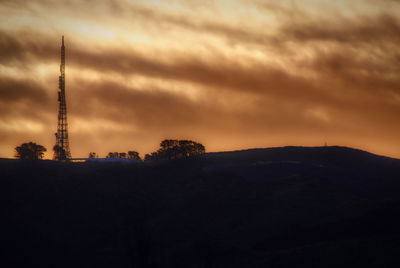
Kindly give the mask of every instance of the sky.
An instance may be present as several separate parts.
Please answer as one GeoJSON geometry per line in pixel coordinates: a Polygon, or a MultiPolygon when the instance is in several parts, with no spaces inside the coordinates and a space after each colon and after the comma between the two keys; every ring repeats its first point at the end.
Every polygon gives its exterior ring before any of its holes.
{"type": "Polygon", "coordinates": [[[44,0],[40,1],[0,0],[0,157],[14,157],[14,148],[24,142],[32,141],[47,147],[45,158],[52,158],[57,126],[58,103],[57,98],[60,57],[61,35],[65,35],[66,57],[66,91],[71,157],[87,157],[91,151],[104,158],[108,152],[138,151],[142,155],[156,150],[163,139],[190,139],[204,144],[207,151],[222,151],[292,145],[307,146],[339,145],[362,149],[378,154],[400,158],[400,0],[293,0],[289,1],[247,0],[158,0],[146,1],[44,0]]]}

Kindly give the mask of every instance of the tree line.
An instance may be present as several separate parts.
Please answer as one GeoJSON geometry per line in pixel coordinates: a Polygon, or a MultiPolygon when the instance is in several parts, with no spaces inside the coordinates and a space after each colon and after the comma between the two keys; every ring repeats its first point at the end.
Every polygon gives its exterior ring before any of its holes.
{"type": "Polygon", "coordinates": [[[205,147],[200,143],[195,142],[190,140],[177,140],[167,139],[160,142],[160,147],[157,151],[150,154],[146,154],[144,160],[149,162],[163,160],[170,160],[175,159],[184,158],[205,153],[205,147]]]}
{"type": "MultiPolygon", "coordinates": [[[[105,158],[118,159],[130,159],[139,161],[152,162],[166,160],[170,160],[190,157],[195,155],[199,155],[205,153],[205,147],[200,143],[189,140],[183,140],[165,139],[160,144],[160,148],[156,151],[145,155],[144,159],[141,158],[138,152],[132,150],[127,152],[109,152],[105,158]]],[[[31,142],[20,144],[20,146],[15,147],[16,154],[14,155],[21,160],[34,160],[43,159],[44,154],[47,150],[44,146],[31,142]]],[[[96,152],[90,152],[88,158],[99,158],[96,152]]]]}
{"type": "Polygon", "coordinates": [[[109,152],[106,158],[119,159],[130,159],[135,160],[142,161],[141,157],[140,157],[138,152],[134,151],[128,151],[128,153],[122,152],[109,152]]]}

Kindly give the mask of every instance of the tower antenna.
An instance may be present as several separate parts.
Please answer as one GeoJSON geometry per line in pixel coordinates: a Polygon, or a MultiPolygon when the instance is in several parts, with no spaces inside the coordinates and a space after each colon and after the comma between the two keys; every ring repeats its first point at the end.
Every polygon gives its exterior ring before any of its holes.
{"type": "Polygon", "coordinates": [[[53,148],[54,152],[54,156],[53,159],[59,161],[65,161],[71,158],[68,135],[67,110],[66,104],[65,89],[65,55],[64,36],[62,36],[61,57],[59,84],[58,98],[59,106],[58,120],[57,133],[55,133],[56,139],[56,143],[53,148]]]}

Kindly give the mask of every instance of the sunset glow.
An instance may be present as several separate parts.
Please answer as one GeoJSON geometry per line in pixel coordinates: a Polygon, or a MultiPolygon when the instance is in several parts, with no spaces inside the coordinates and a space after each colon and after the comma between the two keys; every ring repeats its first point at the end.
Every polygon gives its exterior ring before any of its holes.
{"type": "Polygon", "coordinates": [[[34,141],[47,147],[46,158],[51,158],[57,127],[57,98],[61,37],[65,35],[66,57],[66,93],[71,152],[73,157],[85,157],[92,151],[104,156],[109,152],[136,150],[142,155],[156,149],[160,141],[167,138],[196,140],[205,145],[207,151],[214,151],[291,145],[320,146],[325,144],[349,146],[400,159],[400,2],[395,0],[318,1],[314,0],[290,1],[246,0],[218,1],[201,0],[105,1],[35,1],[5,0],[0,3],[0,157],[13,157],[15,147],[23,142],[34,141]]]}

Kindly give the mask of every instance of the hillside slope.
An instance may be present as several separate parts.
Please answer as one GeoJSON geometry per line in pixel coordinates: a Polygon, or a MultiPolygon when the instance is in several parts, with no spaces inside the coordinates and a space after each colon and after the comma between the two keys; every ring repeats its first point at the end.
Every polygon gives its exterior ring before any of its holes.
{"type": "Polygon", "coordinates": [[[210,153],[197,158],[156,164],[128,165],[89,163],[56,163],[51,161],[23,162],[12,160],[0,160],[0,192],[5,213],[2,257],[3,267],[229,267],[399,267],[400,236],[398,229],[400,222],[400,160],[388,158],[345,147],[283,147],[232,152],[210,153]]]}

